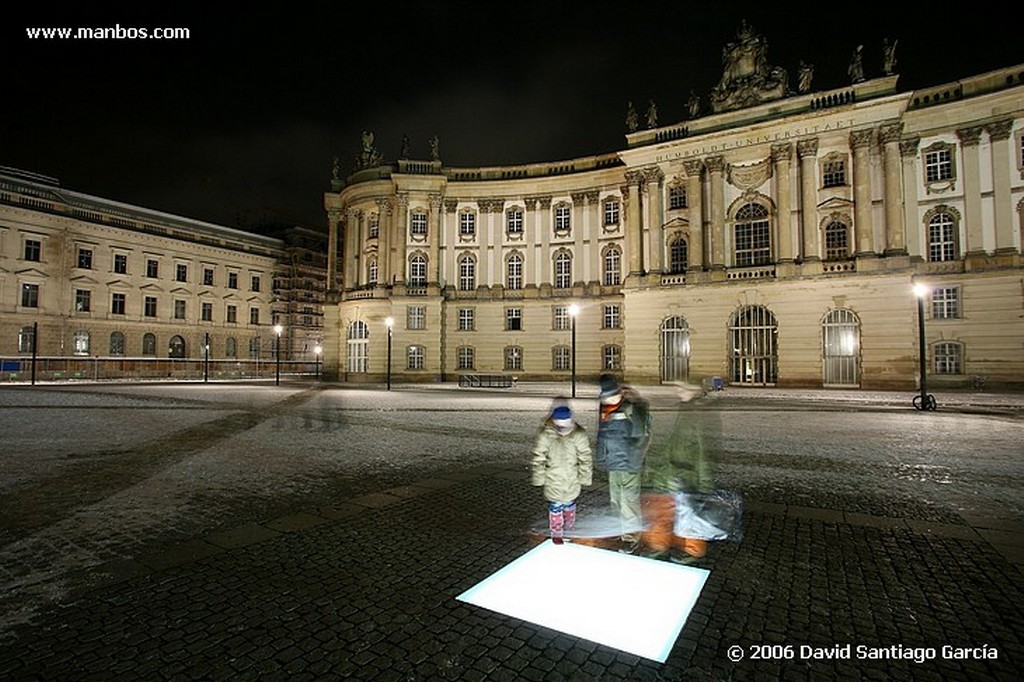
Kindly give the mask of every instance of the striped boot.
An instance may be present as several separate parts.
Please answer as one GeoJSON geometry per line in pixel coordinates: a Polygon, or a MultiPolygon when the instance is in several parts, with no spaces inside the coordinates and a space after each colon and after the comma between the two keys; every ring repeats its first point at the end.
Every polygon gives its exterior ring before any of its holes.
{"type": "Polygon", "coordinates": [[[559,545],[563,543],[563,538],[564,518],[563,511],[560,510],[556,512],[549,510],[549,525],[552,541],[554,544],[559,545]]]}

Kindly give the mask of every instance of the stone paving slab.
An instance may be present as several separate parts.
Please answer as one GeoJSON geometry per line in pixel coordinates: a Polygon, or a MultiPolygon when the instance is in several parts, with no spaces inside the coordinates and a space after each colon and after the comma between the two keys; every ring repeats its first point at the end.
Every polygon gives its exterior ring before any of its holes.
{"type": "MultiPolygon", "coordinates": [[[[526,532],[544,513],[528,481],[509,479],[499,467],[491,476],[472,476],[452,486],[378,505],[339,501],[342,515],[263,536],[252,526],[226,532],[224,538],[254,539],[226,549],[200,539],[174,546],[165,559],[112,585],[101,581],[22,629],[0,649],[0,679],[308,679],[457,680],[674,679],[749,680],[1015,679],[1024,661],[1024,587],[1020,571],[978,533],[960,535],[941,524],[870,522],[863,516],[837,518],[833,509],[819,515],[781,505],[747,504],[743,542],[712,543],[707,565],[712,574],[666,663],[662,665],[456,601],[456,596],[532,548],[541,539],[526,532]],[[986,658],[962,659],[963,650],[986,658]],[[834,651],[833,660],[814,657],[834,651]]],[[[581,513],[607,503],[599,486],[581,497],[581,513]]],[[[595,599],[628,598],[628,584],[595,593],[595,599]]]]}

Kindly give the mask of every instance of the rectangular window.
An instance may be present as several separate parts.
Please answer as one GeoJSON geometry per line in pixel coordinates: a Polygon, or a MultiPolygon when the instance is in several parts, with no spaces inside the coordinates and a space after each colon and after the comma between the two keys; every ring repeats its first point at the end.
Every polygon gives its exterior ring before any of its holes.
{"type": "Polygon", "coordinates": [[[153,318],[157,317],[157,297],[146,296],[144,300],[144,316],[147,317],[153,318]]]}
{"type": "Polygon", "coordinates": [[[237,323],[237,305],[227,305],[226,312],[226,322],[233,324],[237,323]]]}
{"type": "Polygon", "coordinates": [[[669,206],[670,210],[679,209],[687,208],[687,197],[686,188],[680,185],[669,187],[669,206]]]}
{"type": "Polygon", "coordinates": [[[470,347],[459,347],[457,353],[457,357],[458,369],[463,370],[470,370],[474,369],[475,359],[474,349],[470,347]]]}
{"type": "Polygon", "coordinates": [[[203,302],[201,305],[201,317],[202,321],[212,321],[213,317],[213,304],[208,302],[203,302]]]}
{"type": "Polygon", "coordinates": [[[31,308],[39,308],[39,284],[26,284],[28,283],[22,285],[21,298],[21,303],[22,307],[31,308]]]}
{"type": "Polygon", "coordinates": [[[950,150],[948,148],[925,152],[925,167],[926,181],[931,182],[946,180],[953,178],[952,169],[952,156],[950,150]]]}
{"type": "Polygon", "coordinates": [[[412,330],[420,330],[425,329],[425,306],[407,306],[407,329],[412,330]]]}
{"type": "Polygon", "coordinates": [[[475,311],[471,308],[461,308],[458,312],[458,331],[474,331],[475,327],[475,311]]]}
{"type": "Polygon", "coordinates": [[[823,186],[827,188],[832,187],[844,186],[846,184],[845,179],[845,161],[840,160],[824,162],[822,171],[823,175],[823,186]]]}
{"type": "Polygon", "coordinates": [[[932,317],[935,319],[954,319],[960,317],[959,300],[959,287],[935,287],[932,291],[932,317]]]}
{"type": "Polygon", "coordinates": [[[622,366],[621,355],[621,347],[612,345],[602,348],[602,361],[603,369],[607,371],[616,371],[621,370],[622,366]]]}
{"type": "Polygon", "coordinates": [[[187,282],[187,271],[188,269],[186,264],[176,264],[175,275],[175,280],[179,282],[187,282]]]}
{"type": "Polygon", "coordinates": [[[411,346],[408,348],[407,359],[407,368],[411,370],[422,370],[424,367],[424,348],[421,346],[411,346]]]}
{"type": "Polygon", "coordinates": [[[213,268],[206,267],[203,271],[203,284],[206,286],[214,286],[214,272],[213,268]]]}
{"type": "Polygon", "coordinates": [[[507,234],[521,234],[523,231],[523,211],[517,208],[513,208],[506,212],[507,224],[507,234]]]}
{"type": "Polygon", "coordinates": [[[228,272],[228,280],[227,287],[230,289],[238,289],[238,273],[234,272],[228,272]]]}
{"type": "Polygon", "coordinates": [[[465,237],[471,237],[475,235],[475,213],[466,211],[459,214],[459,235],[465,237]]]}
{"type": "Polygon", "coordinates": [[[369,236],[371,238],[375,238],[379,236],[379,218],[378,214],[371,214],[369,218],[368,224],[369,236]]]}
{"type": "Polygon", "coordinates": [[[123,293],[113,293],[111,297],[111,314],[120,315],[124,315],[126,307],[126,295],[123,293]]]}
{"type": "Polygon", "coordinates": [[[146,268],[146,278],[157,278],[159,275],[159,264],[157,260],[153,259],[147,259],[146,268]]]}
{"type": "Polygon", "coordinates": [[[113,255],[113,271],[118,274],[127,274],[127,255],[118,253],[113,255]]]}
{"type": "Polygon", "coordinates": [[[78,248],[78,268],[83,269],[92,269],[93,253],[91,249],[83,248],[78,248]]]}
{"type": "Polygon", "coordinates": [[[962,346],[958,343],[947,343],[937,343],[934,347],[934,370],[936,374],[962,374],[962,346]]]}
{"type": "Polygon", "coordinates": [[[571,349],[567,346],[557,346],[552,349],[552,369],[555,371],[567,371],[571,369],[571,349]]]}
{"type": "Polygon", "coordinates": [[[566,331],[571,329],[569,310],[568,306],[554,306],[552,310],[553,315],[552,320],[552,329],[556,331],[566,331]]]}
{"type": "Polygon", "coordinates": [[[508,371],[521,371],[523,368],[523,353],[521,348],[516,346],[509,347],[506,347],[504,353],[504,369],[508,371]]]}
{"type": "Polygon", "coordinates": [[[261,285],[261,278],[257,275],[253,275],[251,278],[251,292],[259,292],[261,285]]]}
{"type": "Polygon", "coordinates": [[[75,295],[75,308],[76,312],[90,312],[91,304],[91,293],[89,290],[77,289],[75,295]]]}
{"type": "Polygon", "coordinates": [[[184,320],[186,316],[186,301],[181,299],[174,299],[174,319],[180,320],[184,320]]]}
{"type": "Polygon", "coordinates": [[[506,311],[506,330],[513,331],[522,330],[522,309],[518,308],[508,308],[506,311]]]}
{"type": "Polygon", "coordinates": [[[417,236],[423,236],[427,234],[427,213],[417,212],[411,215],[410,234],[417,236]]]}
{"type": "Polygon", "coordinates": [[[254,325],[258,325],[260,317],[260,312],[258,308],[250,308],[250,324],[254,325]]]}
{"type": "Polygon", "coordinates": [[[555,208],[554,223],[554,228],[556,232],[568,232],[571,228],[571,208],[567,205],[560,205],[555,208]]]}
{"type": "Polygon", "coordinates": [[[607,304],[603,306],[603,328],[608,329],[617,329],[621,327],[621,309],[619,304],[607,304]]]}
{"type": "Polygon", "coordinates": [[[620,206],[618,201],[610,199],[605,201],[604,206],[604,225],[608,226],[615,225],[619,223],[620,206]]]}
{"type": "Polygon", "coordinates": [[[30,239],[26,239],[24,243],[24,260],[29,261],[39,262],[41,258],[41,242],[38,240],[30,239]]]}

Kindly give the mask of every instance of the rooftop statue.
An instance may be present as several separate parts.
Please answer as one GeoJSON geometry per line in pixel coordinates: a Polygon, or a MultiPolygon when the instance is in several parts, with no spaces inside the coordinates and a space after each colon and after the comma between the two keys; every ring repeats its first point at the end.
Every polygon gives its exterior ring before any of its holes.
{"type": "Polygon", "coordinates": [[[799,93],[804,94],[810,91],[814,73],[814,66],[801,61],[800,60],[798,72],[798,87],[799,93]]]}
{"type": "Polygon", "coordinates": [[[883,44],[883,71],[885,75],[892,75],[895,71],[896,60],[895,51],[898,40],[896,40],[890,44],[888,38],[885,38],[883,44]]]}
{"type": "Polygon", "coordinates": [[[357,170],[377,166],[383,162],[383,158],[379,151],[374,147],[374,135],[372,132],[362,131],[362,151],[355,161],[355,167],[357,170]]]}
{"type": "Polygon", "coordinates": [[[767,61],[768,43],[743,20],[735,41],[727,44],[722,50],[723,76],[710,95],[712,109],[715,113],[733,110],[781,98],[789,94],[788,75],[783,68],[770,66],[767,61]]]}
{"type": "Polygon", "coordinates": [[[850,77],[852,83],[858,83],[865,80],[862,55],[863,45],[858,45],[852,57],[848,70],[848,74],[850,77]]]}
{"type": "Polygon", "coordinates": [[[657,128],[657,107],[654,101],[650,99],[649,104],[647,112],[647,128],[657,128]]]}
{"type": "Polygon", "coordinates": [[[631,100],[628,104],[626,119],[627,132],[631,133],[636,132],[639,126],[639,121],[637,113],[631,100]]]}

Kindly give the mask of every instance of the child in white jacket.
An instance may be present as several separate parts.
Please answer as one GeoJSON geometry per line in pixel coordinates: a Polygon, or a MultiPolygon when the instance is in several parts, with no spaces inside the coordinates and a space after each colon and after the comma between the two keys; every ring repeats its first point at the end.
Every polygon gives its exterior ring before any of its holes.
{"type": "Polygon", "coordinates": [[[532,452],[532,483],[536,486],[543,486],[543,493],[548,502],[549,527],[552,540],[555,544],[562,544],[565,530],[573,530],[576,513],[576,500],[583,486],[591,486],[593,466],[592,450],[585,430],[575,422],[570,409],[563,404],[555,408],[539,430],[532,452]]]}

